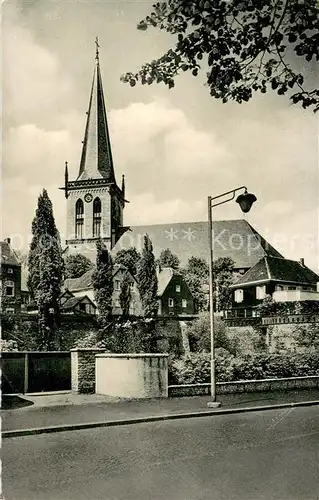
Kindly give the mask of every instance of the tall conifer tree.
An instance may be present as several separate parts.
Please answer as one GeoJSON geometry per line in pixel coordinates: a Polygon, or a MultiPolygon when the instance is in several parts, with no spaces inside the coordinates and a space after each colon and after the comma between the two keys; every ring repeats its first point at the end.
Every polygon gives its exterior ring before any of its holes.
{"type": "Polygon", "coordinates": [[[96,266],[92,277],[95,300],[98,308],[100,325],[103,329],[110,326],[112,323],[112,307],[113,285],[113,262],[110,254],[101,239],[99,239],[96,244],[97,249],[96,266]]]}
{"type": "Polygon", "coordinates": [[[156,335],[156,327],[155,320],[158,310],[157,291],[158,293],[158,281],[156,271],[156,265],[152,243],[148,235],[144,236],[144,246],[141,258],[138,264],[136,277],[141,301],[143,309],[144,320],[143,335],[142,342],[145,351],[153,352],[157,352],[156,335]]]}
{"type": "Polygon", "coordinates": [[[59,298],[61,291],[61,287],[63,280],[64,265],[61,246],[60,236],[55,224],[52,203],[45,188],[39,196],[36,213],[32,223],[32,233],[33,237],[31,242],[28,260],[28,285],[29,289],[38,309],[39,328],[41,337],[41,344],[40,348],[46,349],[57,348],[57,339],[55,335],[59,322],[59,298]]]}
{"type": "Polygon", "coordinates": [[[144,314],[144,317],[149,318],[157,316],[158,304],[157,300],[158,282],[156,271],[156,265],[152,243],[148,235],[144,235],[144,247],[142,253],[142,255],[137,267],[137,273],[136,277],[144,314]]]}
{"type": "Polygon", "coordinates": [[[128,271],[126,271],[123,278],[122,282],[121,282],[119,299],[122,312],[124,318],[128,317],[130,312],[130,306],[132,298],[131,288],[132,280],[128,271]]]}

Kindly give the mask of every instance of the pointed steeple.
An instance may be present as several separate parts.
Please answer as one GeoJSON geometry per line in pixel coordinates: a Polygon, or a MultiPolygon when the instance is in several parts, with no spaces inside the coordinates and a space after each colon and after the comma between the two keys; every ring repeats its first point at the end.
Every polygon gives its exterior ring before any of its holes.
{"type": "Polygon", "coordinates": [[[110,140],[104,98],[99,58],[99,48],[98,39],[95,40],[96,46],[95,66],[91,91],[84,138],[79,173],[77,180],[99,179],[102,178],[109,183],[116,183],[113,164],[110,140]]]}

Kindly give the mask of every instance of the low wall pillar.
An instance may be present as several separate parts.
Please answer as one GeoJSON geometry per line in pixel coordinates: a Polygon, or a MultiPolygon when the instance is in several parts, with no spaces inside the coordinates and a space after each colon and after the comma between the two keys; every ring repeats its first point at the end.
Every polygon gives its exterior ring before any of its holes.
{"type": "Polygon", "coordinates": [[[105,352],[105,349],[89,348],[76,348],[71,350],[71,391],[79,393],[95,393],[95,381],[96,377],[95,370],[95,356],[96,354],[105,352]]]}
{"type": "Polygon", "coordinates": [[[118,354],[102,353],[95,356],[96,366],[96,393],[101,394],[118,397],[137,399],[160,398],[168,398],[168,354],[118,354]]]}

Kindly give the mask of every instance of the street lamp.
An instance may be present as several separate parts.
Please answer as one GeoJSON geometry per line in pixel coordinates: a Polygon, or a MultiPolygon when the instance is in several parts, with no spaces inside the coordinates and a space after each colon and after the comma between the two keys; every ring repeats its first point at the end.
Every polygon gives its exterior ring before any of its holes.
{"type": "Polygon", "coordinates": [[[213,286],[214,281],[213,268],[213,261],[214,257],[212,236],[213,224],[213,207],[226,203],[234,199],[237,192],[243,190],[245,191],[237,197],[236,201],[240,206],[243,213],[249,212],[253,203],[257,200],[256,196],[248,192],[245,186],[240,187],[229,191],[215,197],[208,196],[208,230],[209,252],[209,286],[210,308],[210,329],[211,351],[211,400],[207,404],[208,407],[215,408],[220,406],[220,402],[216,402],[216,387],[215,364],[214,332],[214,321],[213,286]],[[232,195],[225,200],[213,203],[215,201],[228,195],[232,195]]]}

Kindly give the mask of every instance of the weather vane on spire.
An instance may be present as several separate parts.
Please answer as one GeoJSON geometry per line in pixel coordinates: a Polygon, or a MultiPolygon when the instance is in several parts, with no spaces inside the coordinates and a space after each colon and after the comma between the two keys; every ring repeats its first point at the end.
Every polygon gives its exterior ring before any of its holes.
{"type": "Polygon", "coordinates": [[[99,48],[100,46],[98,41],[98,37],[95,38],[96,50],[96,60],[99,60],[99,48]]]}

